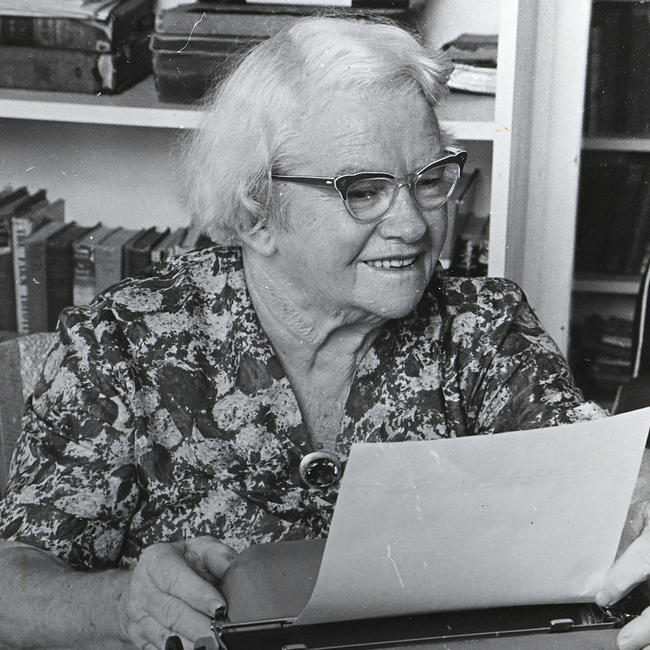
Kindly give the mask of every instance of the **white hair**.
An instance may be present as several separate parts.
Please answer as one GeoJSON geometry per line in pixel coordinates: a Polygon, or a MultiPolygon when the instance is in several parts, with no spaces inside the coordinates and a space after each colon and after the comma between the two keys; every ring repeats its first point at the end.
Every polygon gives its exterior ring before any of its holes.
{"type": "Polygon", "coordinates": [[[271,190],[271,170],[292,159],[291,141],[307,100],[312,97],[323,97],[335,89],[406,90],[421,92],[431,106],[435,105],[444,91],[450,68],[448,59],[440,53],[427,50],[415,35],[389,22],[363,20],[347,17],[311,17],[298,20],[271,38],[252,48],[225,78],[211,89],[204,102],[204,112],[199,127],[188,135],[183,157],[186,174],[186,197],[193,218],[214,241],[221,243],[237,243],[239,229],[248,229],[269,218],[282,219],[282,207],[271,190]]]}

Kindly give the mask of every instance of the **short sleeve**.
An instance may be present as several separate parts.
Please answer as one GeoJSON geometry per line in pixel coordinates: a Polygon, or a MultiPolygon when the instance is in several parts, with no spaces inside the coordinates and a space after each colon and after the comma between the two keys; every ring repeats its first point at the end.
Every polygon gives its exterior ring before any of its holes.
{"type": "Polygon", "coordinates": [[[475,308],[458,315],[451,335],[457,355],[453,362],[460,371],[465,413],[473,433],[489,433],[545,427],[608,416],[607,412],[594,403],[586,401],[575,383],[567,363],[557,345],[544,330],[521,290],[514,283],[500,279],[488,280],[477,289],[475,308]]]}
{"type": "Polygon", "coordinates": [[[0,506],[0,536],[44,549],[77,568],[101,568],[118,564],[129,523],[139,498],[134,461],[134,442],[138,419],[133,407],[135,388],[130,373],[128,344],[110,312],[94,311],[90,308],[71,308],[62,314],[58,329],[59,339],[47,359],[37,387],[26,403],[22,432],[13,456],[7,492],[0,506]]]}

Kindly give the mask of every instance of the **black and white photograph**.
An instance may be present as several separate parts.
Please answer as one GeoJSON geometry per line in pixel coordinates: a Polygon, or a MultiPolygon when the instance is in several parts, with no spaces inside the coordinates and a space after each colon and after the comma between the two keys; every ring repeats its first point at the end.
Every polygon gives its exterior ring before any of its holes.
{"type": "Polygon", "coordinates": [[[650,0],[0,0],[0,650],[650,650],[650,143],[650,0]]]}

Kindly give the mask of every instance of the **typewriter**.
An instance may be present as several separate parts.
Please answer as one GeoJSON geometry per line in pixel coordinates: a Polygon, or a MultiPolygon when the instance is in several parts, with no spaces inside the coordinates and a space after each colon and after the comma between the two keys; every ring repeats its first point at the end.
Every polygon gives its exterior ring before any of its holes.
{"type": "Polygon", "coordinates": [[[393,649],[397,648],[455,650],[486,648],[503,650],[511,649],[615,648],[616,630],[637,615],[647,604],[646,598],[636,591],[613,609],[603,609],[592,603],[580,603],[522,606],[340,621],[303,625],[295,620],[309,599],[319,568],[324,542],[320,541],[290,542],[253,546],[242,553],[228,571],[221,586],[229,606],[227,618],[213,620],[213,638],[197,642],[196,648],[227,650],[286,650],[393,649]]]}

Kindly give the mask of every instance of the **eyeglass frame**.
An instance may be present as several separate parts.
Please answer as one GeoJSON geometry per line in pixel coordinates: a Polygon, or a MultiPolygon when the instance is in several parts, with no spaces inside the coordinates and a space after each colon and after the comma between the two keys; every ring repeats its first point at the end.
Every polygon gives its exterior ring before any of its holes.
{"type": "Polygon", "coordinates": [[[468,151],[455,147],[444,147],[445,155],[427,164],[423,167],[405,177],[399,178],[387,172],[359,172],[352,174],[345,174],[334,177],[326,177],[294,175],[271,174],[271,179],[320,187],[332,188],[337,191],[349,215],[356,221],[360,223],[373,223],[378,221],[388,213],[394,204],[401,187],[407,186],[416,205],[423,210],[438,210],[447,203],[458,183],[468,156],[468,151]],[[390,203],[382,213],[368,220],[361,219],[349,208],[347,200],[347,191],[354,182],[361,180],[369,180],[374,178],[394,180],[394,190],[390,203]],[[457,164],[459,168],[458,178],[453,183],[444,200],[434,208],[424,208],[419,202],[413,189],[419,177],[426,172],[451,162],[457,164]]]}

